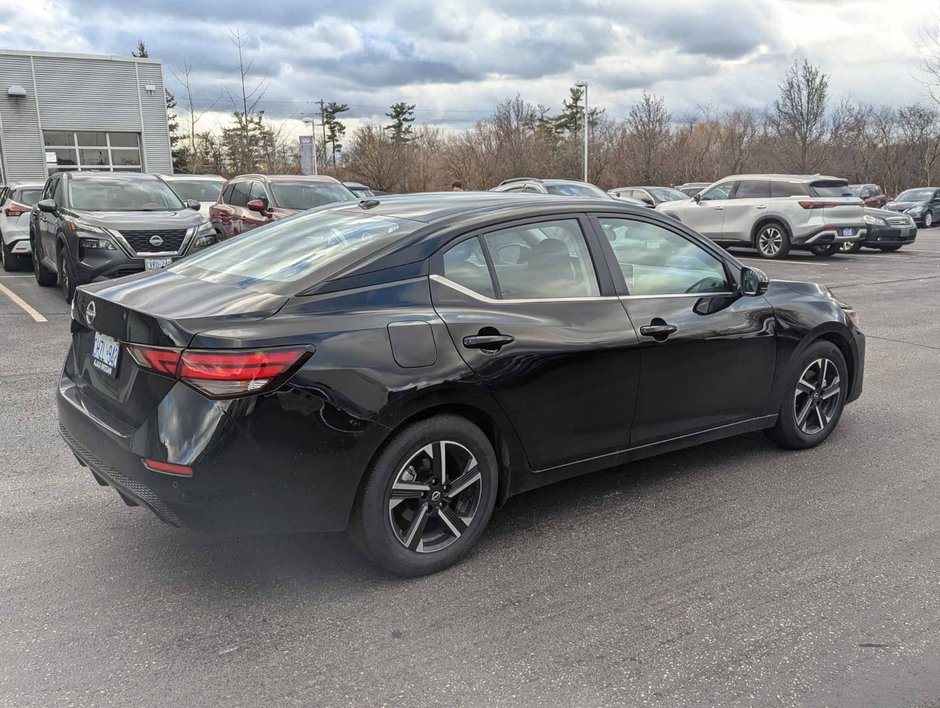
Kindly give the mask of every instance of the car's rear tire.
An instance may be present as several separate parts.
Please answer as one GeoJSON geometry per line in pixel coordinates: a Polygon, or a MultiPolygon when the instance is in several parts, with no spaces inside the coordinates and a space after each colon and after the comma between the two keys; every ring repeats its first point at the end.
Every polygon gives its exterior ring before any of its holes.
{"type": "Polygon", "coordinates": [[[824,441],[836,427],[843,411],[849,384],[847,365],[841,352],[831,341],[819,340],[810,345],[803,354],[794,361],[791,373],[788,379],[776,426],[767,432],[768,436],[782,446],[794,449],[812,448],[824,441]]]}
{"type": "Polygon", "coordinates": [[[368,470],[358,497],[350,530],[353,540],[374,563],[396,574],[414,576],[437,572],[457,562],[472,548],[485,530],[495,504],[498,484],[498,461],[490,441],[480,429],[462,417],[444,414],[410,424],[392,438],[368,470]]]}
{"type": "Polygon", "coordinates": [[[32,258],[34,274],[37,284],[43,287],[54,286],[57,282],[57,277],[56,273],[48,269],[42,262],[40,253],[38,253],[34,246],[32,250],[33,256],[32,258]]]}
{"type": "Polygon", "coordinates": [[[7,272],[12,272],[20,269],[19,257],[12,253],[8,245],[0,239],[0,259],[2,259],[3,270],[7,272]]]}
{"type": "Polygon", "coordinates": [[[71,303],[75,288],[74,275],[72,271],[68,254],[64,247],[58,248],[58,282],[63,294],[65,300],[67,304],[71,303]]]}
{"type": "Polygon", "coordinates": [[[861,239],[857,239],[859,240],[843,243],[840,247],[840,252],[845,253],[859,253],[862,248],[862,244],[861,239]]]}
{"type": "Polygon", "coordinates": [[[833,256],[840,251],[840,244],[829,244],[827,245],[814,246],[809,249],[813,255],[817,257],[826,258],[833,256]]]}
{"type": "Polygon", "coordinates": [[[781,259],[786,257],[790,250],[790,242],[788,230],[779,222],[772,221],[761,225],[754,237],[754,244],[758,253],[762,258],[773,259],[781,259]]]}
{"type": "Polygon", "coordinates": [[[899,250],[902,246],[902,244],[894,244],[892,245],[882,246],[878,246],[878,250],[885,252],[893,252],[899,250]]]}

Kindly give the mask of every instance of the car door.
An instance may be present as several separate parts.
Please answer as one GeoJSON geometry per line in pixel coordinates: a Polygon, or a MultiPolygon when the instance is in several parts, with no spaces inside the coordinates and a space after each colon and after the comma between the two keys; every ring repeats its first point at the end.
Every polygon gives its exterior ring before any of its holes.
{"type": "Polygon", "coordinates": [[[249,212],[247,205],[251,183],[247,180],[243,180],[235,183],[230,197],[231,217],[231,232],[232,236],[236,236],[245,231],[245,222],[246,216],[249,212]]]}
{"type": "Polygon", "coordinates": [[[932,213],[933,221],[936,224],[940,218],[940,190],[935,190],[932,198],[928,205],[928,207],[932,213]]]}
{"type": "Polygon", "coordinates": [[[757,221],[768,209],[771,197],[769,180],[741,180],[725,202],[721,241],[730,243],[745,244],[750,244],[754,225],[757,221]]]}
{"type": "Polygon", "coordinates": [[[271,218],[270,213],[262,214],[247,208],[247,201],[259,200],[271,205],[271,201],[262,182],[256,180],[248,183],[248,194],[245,208],[243,209],[241,218],[242,232],[247,231],[271,222],[271,218]]]}
{"type": "Polygon", "coordinates": [[[610,215],[595,217],[595,223],[604,240],[624,306],[641,340],[640,377],[636,414],[632,426],[631,445],[647,444],[755,418],[766,414],[776,362],[775,314],[764,296],[739,296],[733,262],[726,259],[718,248],[701,242],[680,229],[640,218],[610,215]]]}
{"type": "Polygon", "coordinates": [[[689,206],[681,211],[682,221],[687,224],[699,233],[713,240],[721,240],[723,232],[725,208],[731,200],[731,193],[735,185],[734,181],[726,181],[714,185],[700,194],[689,206]]]}
{"type": "Polygon", "coordinates": [[[55,201],[58,209],[56,213],[49,213],[38,210],[37,224],[38,222],[37,237],[40,241],[42,258],[51,268],[55,269],[55,238],[59,211],[64,205],[63,196],[64,192],[62,176],[54,175],[47,183],[43,195],[43,199],[50,199],[55,201]]]}
{"type": "Polygon", "coordinates": [[[431,291],[434,307],[445,323],[460,355],[492,393],[513,424],[533,470],[544,470],[595,457],[614,454],[626,447],[635,406],[638,377],[638,339],[614,290],[610,274],[584,216],[564,215],[499,225],[468,235],[432,259],[431,291]]]}

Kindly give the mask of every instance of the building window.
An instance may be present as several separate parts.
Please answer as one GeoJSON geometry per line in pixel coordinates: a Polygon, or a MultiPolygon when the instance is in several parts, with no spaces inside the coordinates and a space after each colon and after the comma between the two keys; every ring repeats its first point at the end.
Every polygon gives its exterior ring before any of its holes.
{"type": "Polygon", "coordinates": [[[43,131],[47,170],[50,175],[57,172],[73,170],[98,171],[129,171],[140,172],[142,168],[140,145],[140,134],[123,132],[63,131],[43,131]]]}

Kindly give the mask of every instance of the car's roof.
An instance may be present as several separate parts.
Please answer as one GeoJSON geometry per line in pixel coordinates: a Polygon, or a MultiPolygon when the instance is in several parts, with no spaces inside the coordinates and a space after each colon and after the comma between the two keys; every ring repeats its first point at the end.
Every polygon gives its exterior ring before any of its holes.
{"type": "Polygon", "coordinates": [[[14,181],[9,183],[0,184],[0,189],[5,188],[16,189],[28,187],[36,187],[40,188],[44,187],[44,182],[40,181],[14,181]]]}
{"type": "Polygon", "coordinates": [[[272,182],[298,182],[327,183],[340,184],[339,180],[327,175],[294,175],[284,174],[276,175],[256,174],[250,173],[248,174],[240,174],[231,178],[232,180],[249,178],[272,182]]]}
{"type": "Polygon", "coordinates": [[[60,173],[70,179],[86,180],[105,179],[112,179],[116,178],[131,181],[157,181],[160,179],[157,175],[145,173],[129,172],[119,171],[115,172],[107,171],[65,171],[60,173]]]}
{"type": "Polygon", "coordinates": [[[171,175],[159,175],[162,180],[169,181],[196,180],[210,180],[215,181],[224,180],[225,178],[219,175],[213,174],[190,174],[179,173],[171,175]]]}
{"type": "Polygon", "coordinates": [[[351,181],[344,181],[343,184],[347,186],[354,186],[358,187],[369,188],[364,184],[359,182],[351,181]]]}
{"type": "Polygon", "coordinates": [[[668,189],[676,191],[679,191],[674,188],[658,185],[636,185],[634,186],[619,187],[608,191],[615,191],[618,189],[642,189],[646,190],[653,189],[668,189]]]}
{"type": "Polygon", "coordinates": [[[724,182],[730,180],[744,180],[744,179],[798,182],[835,181],[847,182],[844,178],[828,175],[817,174],[811,175],[775,174],[737,174],[724,177],[717,181],[724,182]]]}

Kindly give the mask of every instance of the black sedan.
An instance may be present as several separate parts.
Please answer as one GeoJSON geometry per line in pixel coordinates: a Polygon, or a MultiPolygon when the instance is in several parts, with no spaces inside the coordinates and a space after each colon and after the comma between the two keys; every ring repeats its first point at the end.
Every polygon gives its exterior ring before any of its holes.
{"type": "Polygon", "coordinates": [[[328,206],[271,224],[158,271],[80,287],[73,305],[72,343],[57,391],[59,428],[80,462],[131,505],[145,505],[170,525],[246,530],[349,530],[368,557],[393,572],[414,575],[437,571],[455,562],[479,540],[493,511],[509,497],[549,483],[691,445],[762,429],[786,448],[810,448],[825,440],[862,389],[865,341],[853,310],[818,285],[770,280],[673,219],[617,201],[488,192],[393,197],[328,206]]]}
{"type": "Polygon", "coordinates": [[[912,217],[916,223],[924,228],[931,228],[940,216],[940,189],[934,188],[915,188],[904,191],[895,198],[887,203],[884,208],[891,211],[904,213],[912,217]]]}
{"type": "Polygon", "coordinates": [[[894,211],[865,207],[864,220],[866,224],[866,228],[860,238],[855,241],[842,244],[840,251],[848,253],[858,253],[864,247],[887,252],[897,251],[904,245],[914,243],[917,233],[917,227],[914,220],[910,215],[898,213],[894,211]]]}

